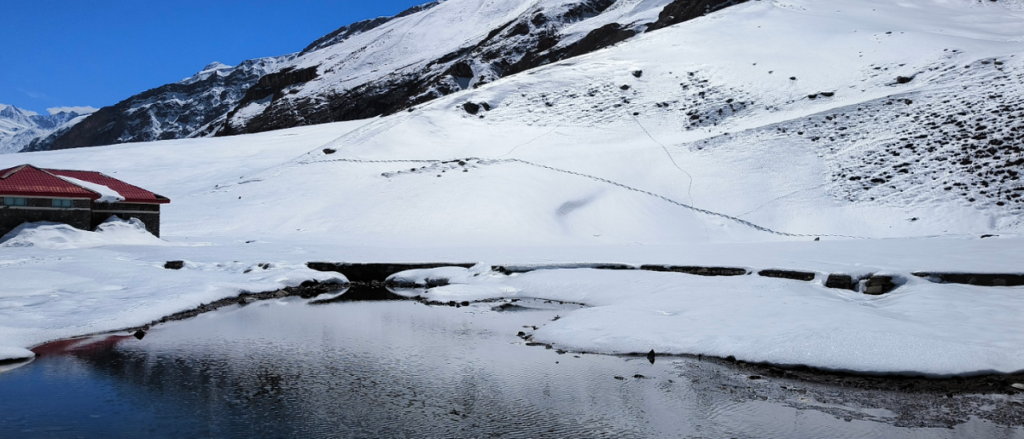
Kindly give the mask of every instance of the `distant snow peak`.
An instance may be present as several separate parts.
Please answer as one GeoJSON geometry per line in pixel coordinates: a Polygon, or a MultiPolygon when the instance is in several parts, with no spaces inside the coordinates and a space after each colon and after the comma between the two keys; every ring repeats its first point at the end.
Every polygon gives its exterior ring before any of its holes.
{"type": "Polygon", "coordinates": [[[222,63],[218,61],[214,61],[203,68],[203,70],[197,74],[207,73],[212,71],[221,70],[231,69],[235,67],[233,67],[222,63]]]}
{"type": "Polygon", "coordinates": [[[55,107],[47,109],[48,114],[52,116],[57,115],[63,113],[73,113],[79,115],[84,115],[93,113],[99,110],[98,109],[90,106],[66,106],[62,107],[55,107]]]}
{"type": "Polygon", "coordinates": [[[49,115],[42,115],[10,105],[0,104],[0,154],[18,152],[30,145],[57,133],[68,129],[84,119],[84,116],[96,111],[93,107],[60,107],[48,109],[49,115]]]}

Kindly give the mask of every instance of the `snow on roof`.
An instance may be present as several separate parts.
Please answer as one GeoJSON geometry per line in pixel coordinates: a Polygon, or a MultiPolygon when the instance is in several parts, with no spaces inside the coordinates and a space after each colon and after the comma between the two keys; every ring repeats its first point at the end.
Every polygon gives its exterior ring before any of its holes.
{"type": "Polygon", "coordinates": [[[85,198],[102,202],[111,202],[122,201],[136,203],[150,203],[165,204],[171,202],[167,198],[146,190],[94,171],[43,169],[30,165],[22,165],[16,167],[0,170],[0,194],[9,195],[51,197],[85,198]]]}
{"type": "Polygon", "coordinates": [[[111,203],[124,201],[126,198],[116,191],[107,186],[82,180],[76,178],[64,176],[58,176],[61,178],[71,183],[97,193],[100,194],[100,198],[94,201],[105,203],[111,203]]]}

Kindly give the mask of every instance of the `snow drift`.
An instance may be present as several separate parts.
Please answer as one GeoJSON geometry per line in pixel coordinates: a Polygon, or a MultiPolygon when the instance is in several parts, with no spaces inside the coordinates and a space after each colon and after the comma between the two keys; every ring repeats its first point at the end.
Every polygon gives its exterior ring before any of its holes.
{"type": "Polygon", "coordinates": [[[0,238],[0,248],[29,247],[37,247],[49,249],[73,249],[117,245],[147,245],[151,246],[168,245],[168,243],[150,234],[140,220],[133,218],[129,222],[113,216],[98,227],[95,232],[78,229],[65,224],[45,222],[26,223],[19,226],[7,234],[0,238]]]}

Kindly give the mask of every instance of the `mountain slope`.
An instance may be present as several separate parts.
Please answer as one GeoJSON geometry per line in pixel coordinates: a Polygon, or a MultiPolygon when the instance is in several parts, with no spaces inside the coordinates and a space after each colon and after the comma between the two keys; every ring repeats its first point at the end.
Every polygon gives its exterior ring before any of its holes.
{"type": "Polygon", "coordinates": [[[235,67],[212,63],[195,75],[179,82],[158,87],[127,99],[111,107],[105,107],[58,137],[28,149],[29,151],[57,149],[193,137],[208,134],[224,116],[261,77],[293,57],[286,56],[246,61],[235,67]]]}
{"type": "Polygon", "coordinates": [[[391,114],[434,99],[542,65],[601,49],[651,30],[691,19],[746,0],[451,0],[420,5],[393,17],[384,17],[348,25],[317,40],[298,54],[247,61],[232,70],[215,64],[188,80],[156,88],[104,109],[83,124],[32,150],[54,149],[213,135],[231,135],[336,121],[353,120],[391,114]]]}

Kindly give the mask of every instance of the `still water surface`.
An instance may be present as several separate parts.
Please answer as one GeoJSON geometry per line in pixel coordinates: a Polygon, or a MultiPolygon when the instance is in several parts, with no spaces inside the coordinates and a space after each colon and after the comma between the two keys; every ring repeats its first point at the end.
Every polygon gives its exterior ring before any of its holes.
{"type": "Polygon", "coordinates": [[[751,380],[746,373],[723,364],[684,358],[660,357],[653,365],[644,358],[563,353],[540,346],[529,346],[517,335],[572,310],[572,306],[533,301],[499,311],[493,303],[459,308],[431,307],[412,301],[331,303],[316,306],[296,297],[226,309],[154,328],[142,341],[131,337],[101,337],[63,347],[64,354],[44,355],[24,367],[0,373],[0,438],[291,438],[463,437],[500,438],[541,437],[874,438],[1024,438],[1024,430],[975,419],[946,428],[898,428],[897,414],[884,404],[850,407],[817,401],[815,395],[840,395],[840,389],[797,389],[800,384],[770,379],[751,380]]]}

